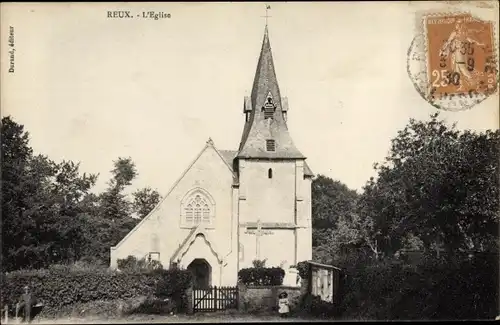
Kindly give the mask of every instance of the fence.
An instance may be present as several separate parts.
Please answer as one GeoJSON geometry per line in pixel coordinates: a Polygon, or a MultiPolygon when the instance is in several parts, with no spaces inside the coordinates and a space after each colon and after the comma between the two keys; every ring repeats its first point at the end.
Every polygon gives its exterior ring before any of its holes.
{"type": "Polygon", "coordinates": [[[203,289],[193,289],[193,312],[207,312],[222,311],[228,309],[236,309],[238,305],[238,287],[218,287],[214,286],[203,289]]]}

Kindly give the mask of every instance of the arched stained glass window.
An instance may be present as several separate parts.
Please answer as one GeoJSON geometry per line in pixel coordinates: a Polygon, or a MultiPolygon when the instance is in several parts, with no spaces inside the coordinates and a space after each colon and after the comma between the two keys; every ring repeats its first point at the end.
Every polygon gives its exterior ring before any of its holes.
{"type": "Polygon", "coordinates": [[[201,223],[207,225],[211,224],[211,204],[202,194],[197,193],[193,197],[189,199],[184,207],[185,224],[194,226],[201,223]]]}

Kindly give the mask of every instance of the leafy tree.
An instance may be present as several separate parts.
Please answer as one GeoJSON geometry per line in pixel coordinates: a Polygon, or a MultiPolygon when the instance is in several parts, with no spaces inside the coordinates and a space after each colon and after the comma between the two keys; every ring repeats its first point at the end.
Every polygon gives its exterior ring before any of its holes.
{"type": "Polygon", "coordinates": [[[160,201],[161,197],[158,191],[154,190],[149,187],[147,187],[136,191],[132,194],[134,199],[133,204],[133,209],[136,214],[142,219],[152,211],[160,201]]]}
{"type": "Polygon", "coordinates": [[[55,262],[62,262],[79,259],[82,238],[78,220],[79,214],[84,212],[86,208],[81,202],[96,181],[97,175],[79,175],[78,164],[64,161],[58,164],[43,155],[33,155],[33,151],[29,146],[29,134],[25,132],[23,126],[15,122],[9,117],[3,117],[2,122],[2,214],[3,218],[2,227],[3,236],[2,255],[5,269],[10,270],[22,267],[42,267],[55,262]]]}
{"type": "Polygon", "coordinates": [[[138,221],[132,217],[133,207],[127,196],[124,192],[125,188],[131,184],[133,180],[137,175],[137,171],[135,165],[130,157],[126,158],[120,157],[113,162],[112,177],[108,183],[108,188],[103,192],[99,194],[97,204],[98,206],[97,215],[87,215],[87,252],[105,263],[109,263],[109,253],[110,247],[116,245],[128,232],[134,228],[138,221]]]}
{"type": "Polygon", "coordinates": [[[339,218],[343,216],[352,214],[355,211],[358,195],[355,190],[350,190],[345,184],[322,175],[318,175],[313,181],[312,186],[312,212],[313,234],[313,245],[315,247],[330,243],[332,232],[336,229],[339,218]]]}
{"type": "Polygon", "coordinates": [[[498,179],[498,148],[500,137],[500,131],[480,133],[456,130],[454,125],[450,127],[435,114],[426,122],[413,120],[393,139],[389,155],[382,165],[376,166],[378,178],[367,183],[360,201],[359,209],[362,216],[372,219],[378,232],[377,241],[384,254],[390,255],[407,245],[407,234],[417,237],[426,251],[436,250],[441,248],[446,251],[449,258],[467,251],[487,251],[496,249],[496,240],[498,233],[498,208],[499,202],[498,179]]]}
{"type": "Polygon", "coordinates": [[[108,185],[108,189],[100,195],[100,205],[102,217],[111,220],[119,220],[131,217],[132,207],[129,201],[128,201],[124,192],[125,187],[131,184],[131,182],[137,175],[136,167],[131,158],[124,158],[120,157],[115,161],[113,162],[114,167],[111,171],[113,176],[108,185]]]}
{"type": "Polygon", "coordinates": [[[111,172],[113,176],[111,182],[111,187],[117,187],[121,189],[131,184],[132,180],[137,176],[137,171],[135,165],[130,157],[125,158],[123,157],[119,157],[118,160],[114,161],[114,167],[111,172]]]}

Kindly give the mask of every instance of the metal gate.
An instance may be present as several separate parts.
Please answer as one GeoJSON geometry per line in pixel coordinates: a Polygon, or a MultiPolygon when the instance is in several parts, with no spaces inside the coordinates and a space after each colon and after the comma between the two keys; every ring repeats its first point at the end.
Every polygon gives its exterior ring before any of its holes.
{"type": "Polygon", "coordinates": [[[193,312],[210,312],[221,311],[229,309],[236,309],[238,305],[238,287],[223,287],[212,286],[203,289],[201,288],[197,288],[193,289],[193,312]]]}

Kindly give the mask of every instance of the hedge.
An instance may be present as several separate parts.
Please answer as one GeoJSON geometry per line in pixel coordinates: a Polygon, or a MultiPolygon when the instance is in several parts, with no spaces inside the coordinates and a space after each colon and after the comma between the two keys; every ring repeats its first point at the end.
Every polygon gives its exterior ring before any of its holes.
{"type": "Polygon", "coordinates": [[[162,270],[134,272],[117,272],[104,269],[86,270],[72,270],[68,267],[61,266],[51,268],[47,270],[23,271],[18,271],[2,275],[1,282],[1,309],[6,304],[13,305],[18,301],[25,285],[29,285],[35,296],[48,308],[58,310],[65,306],[95,301],[108,301],[118,299],[125,299],[143,296],[150,296],[171,297],[180,308],[184,307],[186,303],[185,291],[191,284],[191,273],[186,270],[162,270]]]}
{"type": "Polygon", "coordinates": [[[310,265],[307,261],[298,262],[296,267],[299,273],[299,276],[303,279],[307,279],[308,277],[310,265]]]}
{"type": "Polygon", "coordinates": [[[379,261],[373,261],[351,269],[347,278],[341,306],[345,318],[384,319],[402,319],[406,320],[429,319],[494,319],[498,311],[498,258],[496,254],[482,256],[478,255],[468,260],[464,260],[456,265],[430,258],[415,266],[393,259],[387,259],[379,261]]]}
{"type": "Polygon", "coordinates": [[[250,268],[241,269],[238,273],[238,278],[239,282],[248,285],[261,286],[278,285],[282,285],[285,274],[285,272],[282,268],[276,267],[256,267],[250,268]]]}

